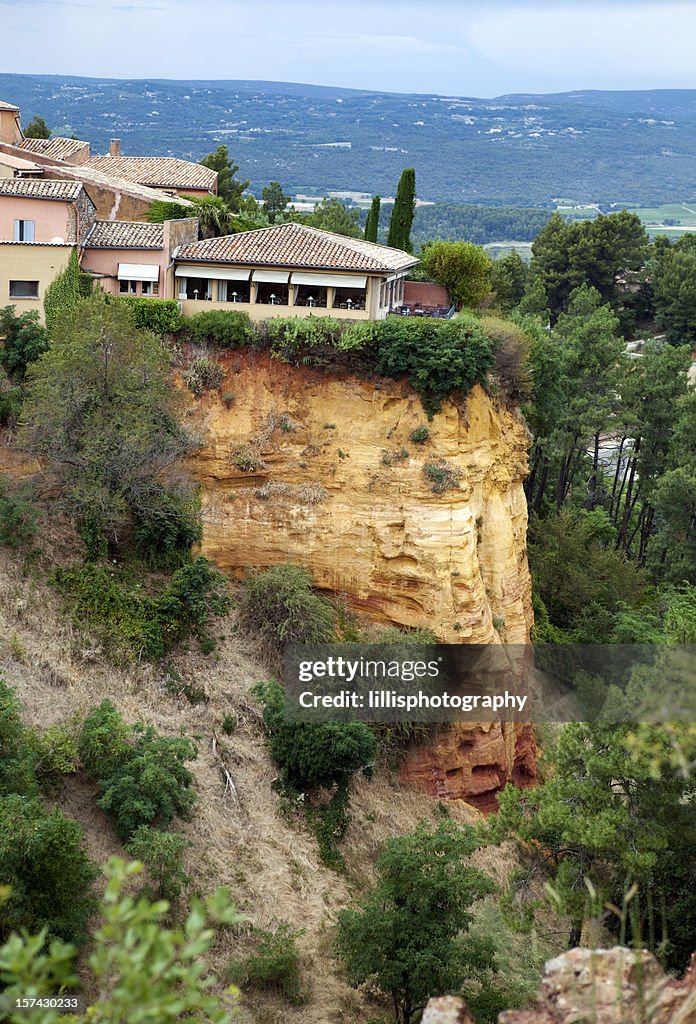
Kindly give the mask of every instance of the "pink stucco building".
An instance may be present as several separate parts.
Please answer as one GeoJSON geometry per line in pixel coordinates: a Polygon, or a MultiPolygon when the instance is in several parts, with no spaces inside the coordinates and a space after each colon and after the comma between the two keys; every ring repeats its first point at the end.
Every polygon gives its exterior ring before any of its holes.
{"type": "Polygon", "coordinates": [[[198,240],[198,221],[193,218],[165,221],[162,225],[143,222],[94,221],[81,247],[82,270],[90,274],[104,291],[116,294],[171,298],[168,272],[172,262],[172,254],[176,247],[198,240]]]}

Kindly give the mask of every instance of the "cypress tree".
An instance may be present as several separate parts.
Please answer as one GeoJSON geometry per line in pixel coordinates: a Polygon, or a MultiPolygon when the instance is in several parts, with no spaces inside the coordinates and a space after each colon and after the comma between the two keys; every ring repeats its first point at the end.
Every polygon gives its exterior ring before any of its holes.
{"type": "Polygon", "coordinates": [[[371,206],[366,223],[364,236],[366,240],[373,242],[377,242],[378,238],[378,234],[381,200],[379,195],[373,197],[371,206]]]}
{"type": "Polygon", "coordinates": [[[411,237],[411,229],[414,217],[416,192],[415,177],[415,169],[407,168],[402,173],[399,181],[394,205],[391,217],[388,238],[388,245],[408,252],[412,250],[411,237]]]}

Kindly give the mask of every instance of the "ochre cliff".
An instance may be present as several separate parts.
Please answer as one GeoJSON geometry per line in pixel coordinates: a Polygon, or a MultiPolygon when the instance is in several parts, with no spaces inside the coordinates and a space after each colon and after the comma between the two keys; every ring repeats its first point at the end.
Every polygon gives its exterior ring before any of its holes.
{"type": "Polygon", "coordinates": [[[246,567],[290,563],[308,566],[318,588],[344,595],[350,607],[376,620],[406,626],[427,626],[447,643],[527,643],[531,621],[531,589],[526,553],[527,510],[522,484],[526,472],[527,432],[521,421],[476,387],[460,407],[448,403],[429,425],[417,395],[407,385],[394,381],[372,382],[293,366],[252,353],[227,359],[228,376],[219,394],[206,395],[194,415],[205,442],[191,466],[204,488],[205,525],[202,549],[226,571],[240,576],[246,567]],[[444,460],[458,478],[458,486],[436,494],[423,468],[444,460]],[[420,445],[409,440],[412,431],[428,425],[429,437],[420,445]],[[239,468],[257,463],[255,470],[239,468]]]}
{"type": "MultiPolygon", "coordinates": [[[[207,394],[190,413],[205,442],[191,464],[204,489],[204,552],[230,574],[241,576],[246,568],[291,563],[308,567],[318,588],[341,596],[352,609],[378,622],[432,629],[441,641],[451,643],[527,643],[531,624],[531,588],[526,552],[527,509],[522,484],[526,472],[528,436],[521,419],[476,387],[461,405],[447,403],[429,425],[417,394],[402,381],[372,381],[290,365],[253,352],[226,358],[227,377],[219,393],[207,394]],[[424,471],[428,464],[446,472],[456,485],[438,494],[424,471]],[[428,425],[429,437],[421,444],[411,441],[413,430],[428,425]]],[[[523,785],[534,782],[536,758],[532,727],[495,724],[478,726],[463,724],[441,731],[433,743],[413,747],[404,764],[405,777],[438,798],[465,799],[484,811],[495,808],[497,791],[511,778],[523,785]]]]}

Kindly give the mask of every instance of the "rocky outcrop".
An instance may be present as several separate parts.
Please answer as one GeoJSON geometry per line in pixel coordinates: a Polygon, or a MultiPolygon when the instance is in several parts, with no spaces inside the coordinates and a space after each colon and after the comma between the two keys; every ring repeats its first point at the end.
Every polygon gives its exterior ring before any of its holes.
{"type": "Polygon", "coordinates": [[[410,746],[402,765],[402,776],[437,799],[462,799],[484,813],[495,811],[498,805],[498,792],[511,780],[523,788],[534,785],[537,778],[537,754],[533,727],[529,724],[496,722],[483,724],[456,723],[435,736],[430,742],[410,746]]]}
{"type": "MultiPolygon", "coordinates": [[[[694,960],[684,980],[676,981],[666,976],[652,954],[644,950],[638,951],[617,947],[609,950],[576,948],[548,962],[537,1002],[531,1010],[505,1012],[500,1015],[498,1024],[578,1024],[583,1021],[599,1024],[696,1024],[696,967],[694,960]]],[[[451,1024],[456,1024],[457,1018],[453,1016],[451,1024]]]]}
{"type": "Polygon", "coordinates": [[[432,998],[428,1003],[421,1020],[421,1024],[475,1024],[474,1020],[470,1014],[463,999],[452,996],[432,998]]]}
{"type": "MultiPolygon", "coordinates": [[[[380,623],[431,628],[441,641],[451,643],[527,643],[532,620],[531,590],[526,551],[527,508],[522,483],[527,471],[528,434],[522,420],[477,386],[462,404],[447,403],[429,424],[418,396],[405,382],[366,379],[289,365],[257,353],[237,352],[223,359],[228,374],[219,393],[207,394],[190,413],[205,440],[191,467],[203,486],[205,517],[202,551],[230,574],[241,576],[246,568],[291,563],[308,567],[318,588],[341,597],[350,608],[380,623]]],[[[440,732],[434,744],[414,747],[403,766],[404,777],[438,798],[463,798],[485,811],[495,809],[497,791],[511,779],[526,785],[535,779],[535,746],[530,726],[464,725],[440,732]]]]}
{"type": "Polygon", "coordinates": [[[530,582],[526,554],[527,509],[522,484],[527,468],[527,433],[522,421],[476,386],[461,407],[449,402],[429,425],[417,394],[400,381],[370,381],[295,367],[258,354],[247,353],[227,358],[228,376],[219,395],[205,396],[194,415],[206,438],[191,466],[204,488],[205,524],[202,550],[227,571],[241,576],[245,568],[291,562],[309,567],[318,588],[343,596],[350,607],[378,621],[410,627],[428,626],[446,643],[527,643],[532,618],[530,582]],[[426,426],[430,433],[422,443],[411,441],[412,432],[426,426]]]}
{"type": "MultiPolygon", "coordinates": [[[[547,963],[538,999],[531,1009],[502,1012],[497,1024],[696,1024],[696,953],[685,977],[678,981],[666,976],[652,954],[644,950],[638,951],[617,947],[611,949],[573,949],[547,963]]],[[[422,1017],[422,1024],[476,1024],[462,999],[450,996],[430,999],[422,1017]]]]}

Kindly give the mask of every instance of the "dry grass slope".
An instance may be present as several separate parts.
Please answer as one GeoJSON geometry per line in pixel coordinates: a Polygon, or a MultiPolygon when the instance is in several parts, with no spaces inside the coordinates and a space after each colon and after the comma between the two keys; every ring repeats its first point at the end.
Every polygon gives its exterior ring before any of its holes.
{"type": "MultiPolygon", "coordinates": [[[[260,712],[248,690],[269,674],[260,652],[235,634],[234,612],[213,626],[220,640],[215,654],[205,657],[195,650],[183,651],[171,660],[182,680],[204,686],[210,700],[194,705],[167,690],[162,670],[146,664],[115,668],[107,663],[87,637],[81,635],[62,612],[58,596],[43,581],[45,569],[27,569],[16,556],[0,549],[0,671],[15,688],[26,707],[27,721],[43,728],[76,712],[83,713],[105,698],[110,698],[128,721],[145,720],[167,735],[178,735],[183,728],[198,741],[199,757],[193,765],[199,802],[191,822],[177,825],[192,844],[186,857],[193,890],[207,893],[222,883],[254,924],[267,929],[283,922],[306,930],[300,940],[305,977],[311,978],[312,990],[308,1003],[296,1009],[271,996],[254,994],[245,999],[244,1024],[351,1024],[368,1019],[376,1011],[342,981],[330,954],[336,912],[350,903],[371,878],[373,861],[384,838],[411,830],[422,819],[436,820],[437,807],[427,796],[405,788],[384,771],[373,782],[359,781],[352,804],[350,831],[344,843],[348,876],[336,875],[319,861],[316,842],[299,815],[281,813],[281,801],[272,785],[276,772],[263,739],[260,712]],[[224,714],[235,714],[239,726],[229,738],[220,727],[224,714]],[[226,785],[221,758],[234,782],[234,792],[226,785]]],[[[122,850],[106,815],[95,806],[95,785],[79,776],[68,779],[56,801],[83,824],[91,856],[99,863],[122,850]]],[[[244,948],[245,934],[223,934],[213,954],[213,966],[220,974],[230,957],[244,948]]],[[[476,813],[465,806],[451,806],[452,816],[469,821],[476,813]]],[[[51,558],[64,558],[69,541],[53,546],[51,558]]],[[[51,523],[49,536],[60,539],[60,524],[51,523]]]]}

